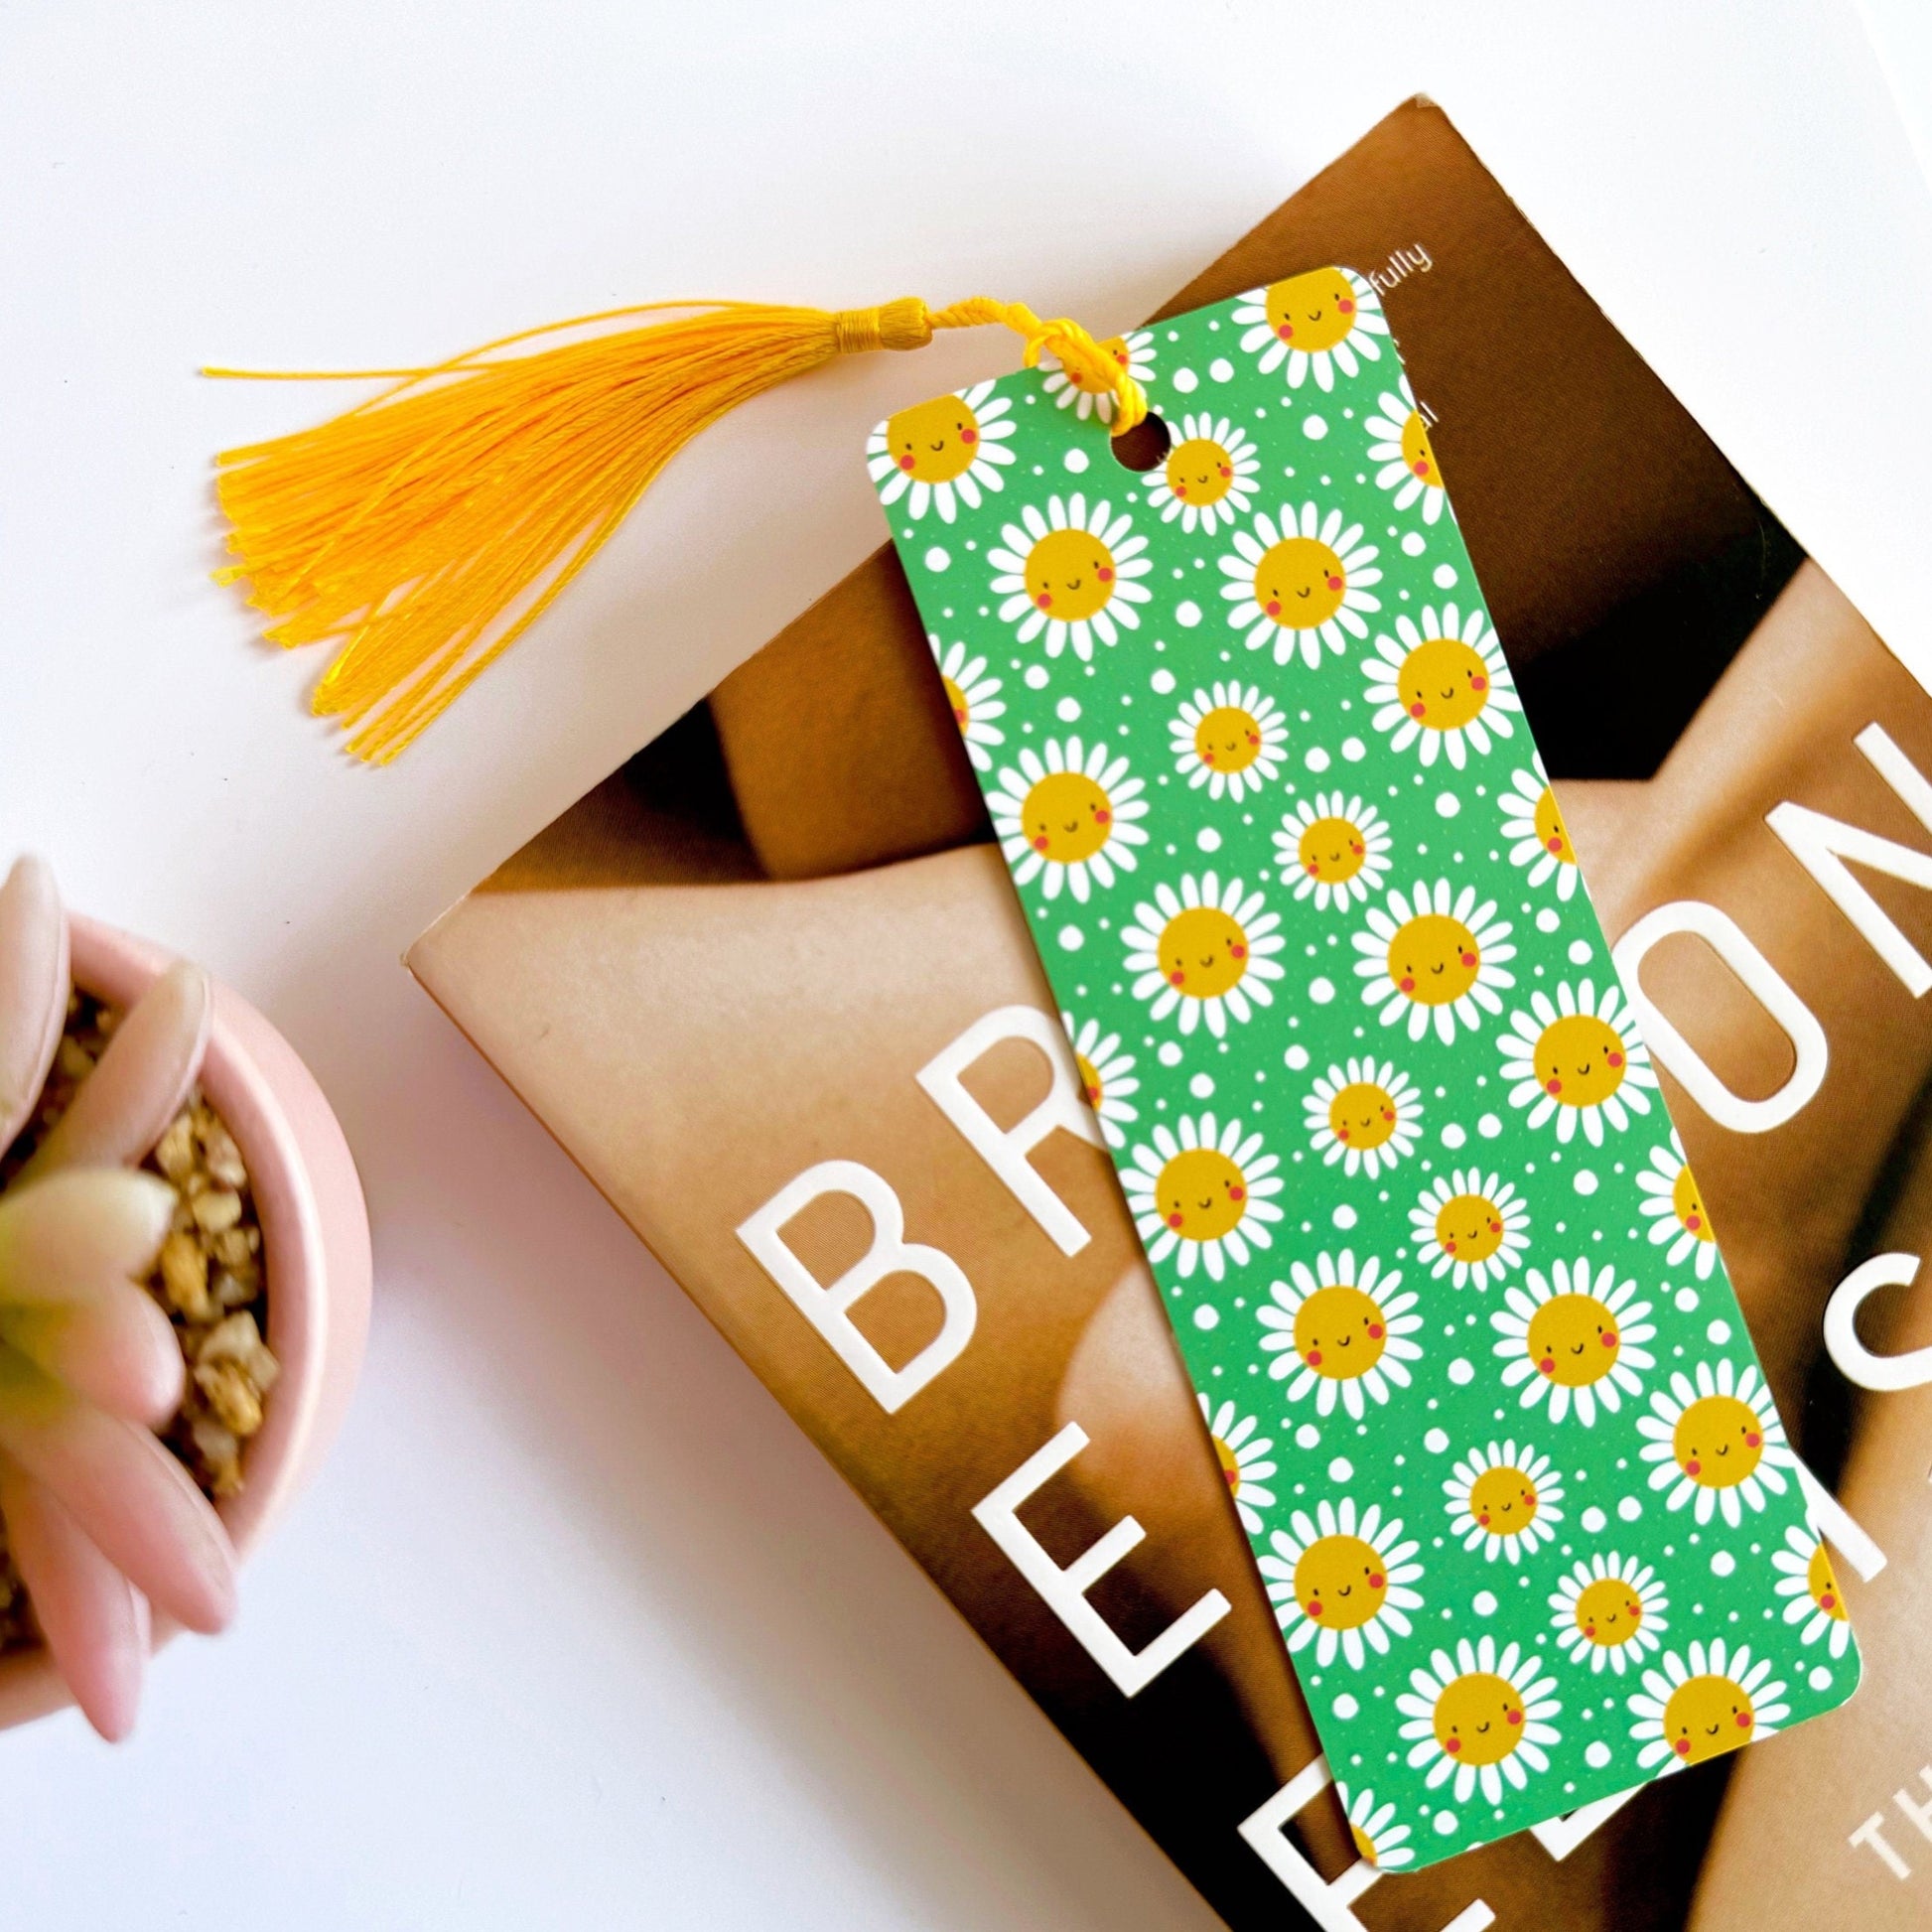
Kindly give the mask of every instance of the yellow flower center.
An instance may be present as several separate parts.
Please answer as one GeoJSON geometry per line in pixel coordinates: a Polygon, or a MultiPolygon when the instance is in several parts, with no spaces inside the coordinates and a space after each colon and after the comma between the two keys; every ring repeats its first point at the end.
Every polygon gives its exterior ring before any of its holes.
{"type": "Polygon", "coordinates": [[[1235,469],[1229,453],[1216,441],[1197,437],[1176,444],[1167,459],[1165,473],[1169,490],[1183,502],[1201,507],[1219,502],[1231,489],[1235,469]]]}
{"type": "Polygon", "coordinates": [[[1411,411],[1402,427],[1400,442],[1403,462],[1412,474],[1430,486],[1443,487],[1442,477],[1436,462],[1426,422],[1419,411],[1411,411]]]}
{"type": "Polygon", "coordinates": [[[1634,1636],[1642,1621],[1642,1605],[1636,1592],[1618,1579],[1609,1578],[1590,1583],[1579,1595],[1575,1608],[1576,1624],[1583,1636],[1596,1646],[1607,1649],[1624,1645],[1634,1636]]]}
{"type": "Polygon", "coordinates": [[[1585,1108],[1600,1104],[1616,1092],[1626,1076],[1625,1044],[1614,1028],[1591,1014],[1563,1016],[1545,1028],[1532,1051],[1536,1079],[1546,1093],[1568,1107],[1585,1108]]]}
{"type": "Polygon", "coordinates": [[[1295,1317],[1295,1343],[1302,1360],[1320,1375],[1335,1380],[1353,1379],[1366,1373],[1380,1360],[1387,1343],[1386,1315],[1371,1297],[1351,1285],[1322,1286],[1305,1300],[1295,1317]]]}
{"type": "Polygon", "coordinates": [[[1458,638],[1441,636],[1425,639],[1409,651],[1395,679],[1399,700],[1409,716],[1425,729],[1445,732],[1468,725],[1487,707],[1491,689],[1489,669],[1480,653],[1458,638]]]}
{"type": "Polygon", "coordinates": [[[1116,585],[1115,559],[1106,544],[1086,530],[1064,529],[1050,531],[1035,543],[1026,561],[1025,578],[1028,595],[1036,609],[1048,617],[1070,622],[1091,619],[1109,604],[1116,585]]]}
{"type": "Polygon", "coordinates": [[[954,680],[942,674],[942,686],[956,724],[963,733],[970,724],[970,706],[962,689],[954,680]]]}
{"type": "Polygon", "coordinates": [[[1715,1241],[1715,1236],[1691,1168],[1687,1164],[1681,1168],[1672,1188],[1672,1205],[1677,1218],[1686,1230],[1705,1242],[1715,1241]]]}
{"type": "Polygon", "coordinates": [[[1076,1070],[1089,1105],[1097,1110],[1104,1100],[1104,1085],[1098,1070],[1087,1056],[1075,1052],[1076,1070]]]}
{"type": "Polygon", "coordinates": [[[1229,706],[1217,708],[1206,713],[1194,730],[1194,748],[1202,762],[1213,769],[1225,772],[1238,772],[1252,765],[1260,755],[1263,742],[1261,728],[1253,716],[1243,708],[1229,706]]]}
{"type": "Polygon", "coordinates": [[[1513,1686],[1501,1676],[1478,1671],[1457,1676],[1440,1693],[1433,1716],[1436,1741],[1454,1761],[1479,1766],[1497,1763],[1511,1754],[1521,1740],[1525,1719],[1523,1702],[1513,1686]]]}
{"type": "Polygon", "coordinates": [[[1399,1114],[1393,1098],[1383,1087],[1373,1082],[1354,1082],[1340,1088],[1328,1106],[1329,1129],[1343,1144],[1364,1151],[1377,1148],[1389,1141],[1397,1129],[1399,1114]]]}
{"type": "Polygon", "coordinates": [[[1256,565],[1253,579],[1255,600],[1269,618],[1284,628],[1309,629],[1324,623],[1341,608],[1346,592],[1346,574],[1341,559],[1333,549],[1316,539],[1295,534],[1271,546],[1256,565]]]}
{"type": "Polygon", "coordinates": [[[1102,786],[1081,772],[1049,772],[1031,787],[1021,812],[1022,827],[1031,848],[1051,863],[1072,864],[1089,859],[1107,843],[1113,828],[1112,802],[1102,786]]]}
{"type": "Polygon", "coordinates": [[[1205,1000],[1223,995],[1237,985],[1247,973],[1250,955],[1246,931],[1236,919],[1215,906],[1186,908],[1166,923],[1157,949],[1161,970],[1168,983],[1184,996],[1205,1000]]]}
{"type": "Polygon", "coordinates": [[[1265,304],[1268,324],[1279,341],[1310,353],[1330,349],[1347,338],[1355,325],[1357,306],[1353,285],[1337,270],[1324,267],[1272,284],[1266,291],[1265,304]]]}
{"type": "Polygon", "coordinates": [[[1462,997],[1476,982],[1480,968],[1480,951],[1473,933],[1460,921],[1447,914],[1423,913],[1409,919],[1398,928],[1386,949],[1389,976],[1403,996],[1423,1006],[1442,1006],[1462,997]]]}
{"type": "Polygon", "coordinates": [[[1538,1494],[1533,1482],[1522,1469],[1506,1464],[1485,1470],[1471,1483],[1468,1511],[1479,1527],[1495,1537],[1515,1536],[1528,1528],[1538,1511],[1538,1494]]]}
{"type": "Polygon", "coordinates": [[[1501,1211],[1486,1195],[1465,1192],[1451,1197],[1439,1208],[1434,1228],[1439,1246],[1456,1260],[1472,1264],[1492,1257],[1501,1247],[1506,1226],[1501,1211]]]}
{"type": "Polygon", "coordinates": [[[974,410],[957,396],[944,396],[903,409],[888,419],[887,447],[898,469],[919,483],[938,483],[952,481],[967,471],[980,452],[980,425],[974,410]]]}
{"type": "Polygon", "coordinates": [[[1238,1492],[1240,1485],[1240,1476],[1238,1460],[1235,1453],[1219,1436],[1211,1434],[1210,1439],[1217,1461],[1224,1479],[1230,1490],[1238,1492]]]}
{"type": "Polygon", "coordinates": [[[1737,1748],[1750,1740],[1755,1716],[1751,1700],[1742,1687],[1725,1675],[1708,1674],[1690,1678],[1669,1697],[1663,1720],[1665,1735],[1677,1757],[1685,1764],[1696,1764],[1737,1748]]]}
{"type": "Polygon", "coordinates": [[[1357,1537],[1343,1534],[1320,1538],[1307,1549],[1296,1566],[1294,1585],[1297,1599],[1306,1616],[1326,1628],[1354,1629],[1372,1620],[1382,1606],[1388,1590],[1384,1561],[1372,1545],[1357,1537]]]}
{"type": "Polygon", "coordinates": [[[1816,1605],[1830,1617],[1843,1621],[1848,1614],[1831,1560],[1822,1542],[1814,1551],[1807,1568],[1807,1582],[1809,1592],[1816,1605]]]}
{"type": "Polygon", "coordinates": [[[1353,822],[1341,816],[1327,816],[1316,819],[1305,828],[1299,841],[1298,854],[1302,867],[1309,877],[1318,882],[1332,885],[1344,883],[1360,872],[1365,862],[1366,844],[1363,834],[1353,822]]]}
{"type": "Polygon", "coordinates": [[[1246,1212],[1248,1196],[1245,1173],[1234,1161],[1213,1148],[1184,1150],[1166,1163],[1155,1185],[1156,1205],[1166,1226],[1182,1239],[1205,1242],[1223,1237],[1240,1223],[1246,1212]]]}
{"type": "Polygon", "coordinates": [[[1577,861],[1554,789],[1546,785],[1535,805],[1533,819],[1536,836],[1544,850],[1564,864],[1575,865],[1577,861]]]}
{"type": "Polygon", "coordinates": [[[1687,1407],[1673,1431],[1673,1452],[1684,1474],[1704,1486],[1716,1489],[1733,1487],[1755,1471],[1763,1454],[1763,1425],[1749,1405],[1736,1398],[1720,1394],[1701,1398],[1687,1407]]]}
{"type": "Polygon", "coordinates": [[[1620,1354],[1620,1332],[1614,1315],[1604,1304],[1588,1294],[1562,1294],[1540,1307],[1529,1323],[1527,1342],[1530,1360],[1545,1378],[1555,1384],[1575,1388],[1594,1384],[1610,1371],[1620,1354]]]}

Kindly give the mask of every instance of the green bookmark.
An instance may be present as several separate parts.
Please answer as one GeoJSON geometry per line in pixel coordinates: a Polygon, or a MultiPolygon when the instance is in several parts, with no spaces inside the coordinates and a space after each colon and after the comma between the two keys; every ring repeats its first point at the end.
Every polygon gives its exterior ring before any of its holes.
{"type": "Polygon", "coordinates": [[[1329,266],[1161,324],[1123,344],[1173,439],[1162,463],[1136,474],[1114,457],[1104,403],[1056,371],[1029,371],[902,411],[873,433],[870,467],[1085,1081],[1338,1784],[1385,1866],[1421,1865],[1734,1748],[1843,1703],[1858,1684],[1858,1652],[1785,1437],[1485,611],[1417,403],[1369,282],[1329,266]]]}

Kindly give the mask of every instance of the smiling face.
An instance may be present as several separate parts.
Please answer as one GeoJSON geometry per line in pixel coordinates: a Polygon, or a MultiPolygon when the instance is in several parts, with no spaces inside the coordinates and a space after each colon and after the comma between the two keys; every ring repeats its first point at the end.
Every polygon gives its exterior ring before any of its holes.
{"type": "Polygon", "coordinates": [[[1286,538],[1266,550],[1254,570],[1254,600],[1272,621],[1285,627],[1308,630],[1329,621],[1342,606],[1346,590],[1346,573],[1337,552],[1316,539],[1298,535],[1286,538]]]}
{"type": "Polygon", "coordinates": [[[1438,1243],[1447,1254],[1467,1264],[1484,1261],[1495,1255],[1502,1245],[1505,1226],[1501,1212],[1485,1195],[1466,1193],[1453,1196],[1439,1208],[1434,1229],[1438,1243]]]}
{"type": "Polygon", "coordinates": [[[1614,1313],[1592,1296],[1580,1294],[1559,1294],[1539,1308],[1529,1323],[1527,1343],[1530,1358],[1548,1381],[1574,1388],[1592,1384],[1611,1371],[1620,1351],[1620,1333],[1614,1313]]]}
{"type": "Polygon", "coordinates": [[[1219,502],[1229,491],[1234,478],[1234,462],[1220,443],[1201,437],[1174,444],[1166,461],[1165,474],[1169,488],[1175,497],[1188,504],[1204,506],[1219,502]]]}
{"type": "Polygon", "coordinates": [[[1021,816],[1024,833],[1032,849],[1052,863],[1073,864],[1090,858],[1105,845],[1114,825],[1110,797],[1098,783],[1080,772],[1049,772],[1032,786],[1023,804],[1021,816]]]}
{"type": "Polygon", "coordinates": [[[1404,422],[1401,435],[1402,460],[1412,474],[1427,483],[1441,487],[1441,480],[1425,420],[1419,411],[1412,411],[1404,422]]]}
{"type": "Polygon", "coordinates": [[[1630,1642],[1642,1623],[1642,1606],[1637,1593],[1617,1578],[1612,1577],[1591,1583],[1578,1595],[1575,1610],[1577,1628],[1586,1639],[1600,1648],[1613,1649],[1630,1642]]]}
{"type": "Polygon", "coordinates": [[[1477,980],[1481,962],[1478,944],[1472,932],[1458,920],[1446,914],[1424,913],[1401,924],[1387,947],[1387,964],[1390,979],[1404,996],[1423,1006],[1441,1006],[1461,998],[1477,980]]]}
{"type": "Polygon", "coordinates": [[[1704,1486],[1716,1489],[1732,1487],[1756,1470],[1763,1453],[1762,1425],[1749,1405],[1736,1398],[1718,1394],[1695,1400],[1680,1417],[1673,1434],[1673,1451],[1682,1473],[1704,1486]]]}
{"type": "Polygon", "coordinates": [[[1194,748],[1202,762],[1212,769],[1226,773],[1244,770],[1255,762],[1261,752],[1263,739],[1259,724],[1245,709],[1230,706],[1217,708],[1206,713],[1194,731],[1194,748]]]}
{"type": "Polygon", "coordinates": [[[1625,1045],[1613,1027],[1592,1015],[1579,1014],[1561,1017],[1544,1030],[1535,1046],[1533,1060],[1537,1080],[1543,1090],[1563,1104],[1581,1108],[1598,1105],[1617,1091],[1626,1075],[1625,1045]]]}
{"type": "Polygon", "coordinates": [[[1715,1237],[1691,1168],[1686,1164],[1680,1171],[1672,1187],[1672,1204],[1678,1219],[1685,1229],[1702,1241],[1711,1242],[1715,1237]]]}
{"type": "Polygon", "coordinates": [[[1203,1242],[1220,1238],[1237,1226],[1246,1212],[1247,1190],[1243,1172],[1232,1160],[1214,1149],[1187,1149],[1166,1163],[1155,1186],[1156,1205],[1166,1226],[1181,1238],[1203,1242]]]}
{"type": "Polygon", "coordinates": [[[1354,1082],[1339,1088],[1328,1108],[1328,1126],[1338,1141],[1361,1151],[1379,1148],[1391,1139],[1398,1124],[1398,1111],[1393,1099],[1384,1088],[1373,1082],[1354,1082]]]}
{"type": "Polygon", "coordinates": [[[1510,1755],[1521,1739],[1525,1714],[1521,1697],[1507,1680],[1488,1672],[1469,1672],[1454,1679],[1442,1691],[1434,1710],[1435,1736],[1440,1747],[1456,1762],[1479,1766],[1497,1763],[1510,1755]]]}
{"type": "Polygon", "coordinates": [[[1848,1615],[1841,1590],[1827,1550],[1822,1542],[1813,1553],[1807,1569],[1807,1587],[1812,1599],[1818,1608],[1834,1619],[1844,1622],[1848,1615]]]}
{"type": "Polygon", "coordinates": [[[1301,1305],[1295,1323],[1295,1343],[1304,1363],[1324,1377],[1341,1380],[1363,1375],[1379,1361],[1386,1345],[1386,1326],[1383,1312],[1370,1296],[1351,1286],[1332,1286],[1319,1288],[1301,1305]]]}
{"type": "Polygon", "coordinates": [[[975,412],[958,396],[941,396],[895,413],[887,423],[887,448],[897,466],[914,481],[931,484],[951,482],[968,470],[980,451],[980,426],[975,412]]]}
{"type": "Polygon", "coordinates": [[[1098,537],[1080,529],[1051,530],[1033,545],[1025,564],[1027,594],[1036,609],[1067,623],[1090,619],[1106,607],[1113,594],[1116,580],[1115,561],[1110,550],[1098,537]]]}
{"type": "Polygon", "coordinates": [[[1208,1000],[1223,994],[1239,983],[1248,969],[1249,950],[1244,929],[1232,916],[1213,906],[1189,907],[1169,920],[1159,941],[1158,954],[1161,970],[1168,983],[1185,996],[1208,1000]]]}
{"type": "Polygon", "coordinates": [[[1490,697],[1489,669],[1479,653],[1461,640],[1448,636],[1425,639],[1408,653],[1395,679],[1399,698],[1408,715],[1426,729],[1447,731],[1466,726],[1482,712],[1490,697]]]}
{"type": "Polygon", "coordinates": [[[1366,855],[1365,841],[1357,827],[1344,817],[1330,816],[1316,819],[1304,829],[1299,842],[1298,856],[1304,872],[1314,881],[1331,885],[1341,884],[1355,877],[1363,867],[1366,855]]]}
{"type": "Polygon", "coordinates": [[[1356,300],[1352,286],[1338,269],[1324,267],[1270,285],[1266,291],[1265,304],[1268,324],[1279,341],[1311,353],[1332,348],[1349,335],[1355,324],[1356,300]]]}
{"type": "Polygon", "coordinates": [[[1311,1620],[1333,1629],[1355,1628],[1372,1620],[1383,1604],[1388,1590],[1385,1564],[1371,1544],[1346,1534],[1323,1537],[1311,1545],[1297,1563],[1294,1580],[1295,1594],[1303,1612],[1311,1620]]]}
{"type": "Polygon", "coordinates": [[[1554,790],[1546,785],[1537,801],[1533,816],[1536,836],[1543,849],[1563,863],[1576,864],[1576,857],[1554,790]]]}
{"type": "Polygon", "coordinates": [[[1663,1721],[1665,1737],[1681,1762],[1693,1765],[1736,1748],[1749,1740],[1754,1723],[1754,1711],[1750,1697],[1736,1682],[1723,1675],[1711,1674],[1691,1677],[1674,1692],[1667,1703],[1663,1721]]]}
{"type": "Polygon", "coordinates": [[[1523,1471],[1508,1464],[1484,1470],[1470,1486],[1468,1509],[1477,1525],[1496,1537],[1519,1534],[1535,1519],[1539,1498],[1534,1484],[1523,1471]]]}

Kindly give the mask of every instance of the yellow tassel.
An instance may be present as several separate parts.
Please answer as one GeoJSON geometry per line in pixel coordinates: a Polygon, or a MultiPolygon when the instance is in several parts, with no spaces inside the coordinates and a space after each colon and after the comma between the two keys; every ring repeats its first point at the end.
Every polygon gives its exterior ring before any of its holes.
{"type": "Polygon", "coordinates": [[[503,339],[429,368],[330,372],[205,369],[207,375],[269,379],[401,378],[385,393],[310,430],[222,453],[216,486],[234,558],[218,580],[248,579],[251,603],[274,620],[265,635],[284,646],[336,640],[342,647],[314,692],[313,709],[350,725],[349,750],[374,763],[392,759],[537,619],[592,557],[667,462],[686,443],[740,403],[843,354],[922,347],[938,330],[1000,324],[1023,336],[1028,365],[1051,353],[1082,389],[1113,396],[1115,435],[1143,420],[1147,405],[1118,339],[1101,344],[1070,320],[1042,321],[1024,306],[976,298],[935,312],[909,297],[874,309],[840,312],[741,303],[668,303],[617,310],[503,339]],[[675,318],[617,327],[675,309],[675,318]]]}

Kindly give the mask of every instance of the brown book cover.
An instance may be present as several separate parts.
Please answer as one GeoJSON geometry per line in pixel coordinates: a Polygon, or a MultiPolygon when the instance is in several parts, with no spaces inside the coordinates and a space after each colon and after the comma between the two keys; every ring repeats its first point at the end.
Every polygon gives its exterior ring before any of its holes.
{"type": "Polygon", "coordinates": [[[1912,1611],[1925,1546],[1926,1396],[1903,1367],[1866,1356],[1932,1341],[1932,1319],[1891,1286],[1854,1323],[1841,1279],[1873,1254],[1916,1253],[1932,1197],[1920,1095],[1932,1057],[1928,905],[1932,703],[1585,294],[1433,104],[1403,106],[1173,298],[1173,314],[1327,261],[1370,273],[1423,403],[1492,614],[1609,936],[1656,915],[1642,983],[1680,1035],[1662,1079],[1793,1442],[1845,1508],[1826,1519],[1865,1655],[1866,1690],[1831,1717],[1644,1789],[1620,1809],[1494,1845],[1414,1875],[1370,1864],[1329,1784],[1216,1449],[1175,1352],[1110,1166],[1096,1147],[1026,1123],[1048,1089],[1045,1060],[1020,1037],[962,1052],[984,1130],[964,1134],[919,1075],[1001,1008],[1055,1016],[898,565],[883,547],[654,743],[506,863],[418,941],[409,964],[1127,1807],[1231,1925],[1387,1928],[1919,1926],[1931,1830],[1932,1694],[1912,1611]],[[1067,1256],[1002,1176],[1024,1157],[1094,1237],[1067,1256]],[[792,1260],[774,1277],[738,1232],[763,1209],[792,1260]],[[894,1371],[935,1349],[951,1356],[914,1394],[894,1401],[894,1371]],[[769,1205],[829,1162],[845,1189],[769,1205]]]}

